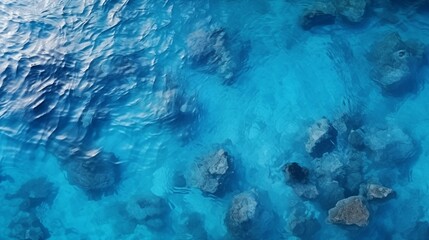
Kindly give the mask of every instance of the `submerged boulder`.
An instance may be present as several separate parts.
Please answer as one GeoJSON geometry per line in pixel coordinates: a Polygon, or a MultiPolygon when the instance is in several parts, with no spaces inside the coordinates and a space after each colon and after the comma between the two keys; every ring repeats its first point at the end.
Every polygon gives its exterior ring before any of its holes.
{"type": "Polygon", "coordinates": [[[170,208],[166,200],[160,197],[153,195],[147,195],[143,196],[138,196],[133,198],[127,203],[126,207],[126,211],[129,217],[138,224],[144,225],[153,230],[161,230],[168,225],[168,216],[170,212],[170,208]]]}
{"type": "Polygon", "coordinates": [[[367,5],[367,0],[335,0],[335,4],[337,8],[338,13],[349,21],[354,23],[361,22],[364,16],[367,5]]]}
{"type": "Polygon", "coordinates": [[[336,11],[335,7],[332,3],[328,2],[317,2],[314,4],[309,8],[305,11],[301,19],[301,27],[305,30],[309,30],[317,26],[322,26],[331,25],[335,23],[336,17],[336,11]]]}
{"type": "Polygon", "coordinates": [[[368,133],[365,136],[365,144],[374,154],[374,158],[377,162],[387,164],[391,166],[392,163],[398,164],[403,163],[415,158],[419,152],[419,148],[413,138],[412,138],[402,130],[395,126],[389,126],[385,128],[379,128],[369,129],[368,133]]]}
{"type": "Polygon", "coordinates": [[[322,228],[315,216],[315,213],[311,212],[304,204],[300,203],[295,206],[292,211],[287,221],[287,227],[288,231],[294,235],[303,239],[310,239],[322,228]]]}
{"type": "Polygon", "coordinates": [[[372,80],[376,82],[385,92],[395,95],[401,95],[416,90],[421,82],[418,79],[418,73],[424,62],[423,56],[424,54],[424,46],[422,43],[414,41],[404,41],[396,31],[387,35],[379,41],[372,45],[368,58],[372,65],[371,76],[372,80]]]}
{"type": "Polygon", "coordinates": [[[327,118],[322,118],[313,124],[308,130],[309,138],[305,146],[308,153],[314,158],[318,158],[322,157],[324,153],[332,152],[335,148],[337,141],[337,137],[338,133],[336,129],[332,125],[327,118]]]}
{"type": "Polygon", "coordinates": [[[48,229],[44,226],[36,215],[32,213],[27,213],[21,212],[15,219],[10,222],[9,227],[10,231],[9,235],[12,239],[25,240],[45,240],[50,238],[50,234],[48,229]]]}
{"type": "Polygon", "coordinates": [[[44,203],[51,205],[56,196],[58,192],[58,188],[51,182],[50,182],[44,177],[39,177],[41,178],[32,179],[24,183],[15,193],[11,194],[6,194],[5,198],[8,199],[16,199],[14,198],[22,199],[22,203],[20,205],[20,210],[29,212],[33,210],[44,203]]]}
{"type": "Polygon", "coordinates": [[[116,187],[120,180],[121,174],[117,159],[113,154],[101,152],[94,156],[90,157],[78,157],[73,160],[68,162],[65,166],[69,183],[80,188],[92,199],[98,199],[105,195],[111,194],[115,191],[116,187]]]}
{"type": "Polygon", "coordinates": [[[230,37],[227,33],[224,28],[211,26],[203,26],[190,33],[186,41],[187,49],[187,55],[190,62],[193,67],[208,73],[215,73],[221,76],[225,81],[225,83],[232,83],[234,78],[239,73],[239,68],[244,57],[247,45],[246,43],[234,42],[228,37],[230,37]]]}
{"type": "Polygon", "coordinates": [[[364,199],[360,196],[353,196],[348,198],[338,201],[335,207],[329,210],[329,214],[328,219],[331,223],[335,224],[352,225],[356,225],[360,227],[363,227],[367,225],[370,214],[364,202],[364,199]]]}
{"type": "Polygon", "coordinates": [[[260,193],[253,191],[247,191],[234,196],[231,204],[228,210],[224,221],[229,233],[234,237],[240,239],[260,239],[264,233],[272,229],[273,213],[264,209],[260,193]]]}
{"type": "Polygon", "coordinates": [[[371,184],[366,184],[361,186],[360,193],[362,196],[366,197],[367,200],[384,199],[390,197],[395,192],[390,188],[388,188],[381,185],[375,184],[369,183],[371,184]]]}
{"type": "Polygon", "coordinates": [[[205,193],[214,194],[220,193],[221,189],[224,185],[232,173],[233,173],[232,158],[225,149],[220,149],[216,151],[216,152],[205,157],[197,163],[193,170],[192,177],[191,181],[194,186],[200,189],[205,193]]]}

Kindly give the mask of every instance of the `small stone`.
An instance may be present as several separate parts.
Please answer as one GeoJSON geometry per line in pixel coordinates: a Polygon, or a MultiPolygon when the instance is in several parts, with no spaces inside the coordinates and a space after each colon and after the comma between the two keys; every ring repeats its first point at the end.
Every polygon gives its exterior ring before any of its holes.
{"type": "Polygon", "coordinates": [[[335,207],[329,210],[329,214],[328,219],[331,223],[335,224],[352,225],[356,225],[360,227],[363,227],[367,225],[370,214],[368,210],[363,201],[365,200],[360,196],[354,196],[338,201],[335,207]]]}
{"type": "Polygon", "coordinates": [[[362,132],[363,131],[359,129],[357,130],[351,130],[348,137],[348,143],[354,148],[360,150],[364,148],[365,147],[364,138],[364,133],[362,132]]]}

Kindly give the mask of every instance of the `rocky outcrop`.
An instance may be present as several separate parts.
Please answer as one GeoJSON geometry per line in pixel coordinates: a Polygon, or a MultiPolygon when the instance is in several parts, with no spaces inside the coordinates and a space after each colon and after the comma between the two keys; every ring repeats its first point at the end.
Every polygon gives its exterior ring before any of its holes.
{"type": "Polygon", "coordinates": [[[232,202],[228,210],[224,221],[230,235],[238,239],[261,239],[263,234],[272,230],[274,216],[271,211],[264,209],[264,205],[266,200],[261,192],[257,192],[255,189],[238,194],[233,197],[232,202]]]}
{"type": "Polygon", "coordinates": [[[308,133],[309,137],[307,142],[305,146],[308,153],[314,158],[318,158],[322,157],[324,153],[332,152],[335,148],[337,141],[337,137],[338,133],[336,129],[332,125],[327,118],[322,118],[315,123],[309,128],[308,133]]]}
{"type": "Polygon", "coordinates": [[[421,82],[417,79],[419,70],[423,64],[424,45],[419,42],[404,41],[396,31],[385,35],[381,40],[372,45],[368,58],[372,66],[370,77],[387,93],[397,95],[401,95],[415,90],[421,82]]]}
{"type": "Polygon", "coordinates": [[[207,156],[200,160],[196,165],[193,170],[192,177],[191,181],[193,185],[198,188],[202,191],[206,193],[213,194],[219,193],[222,187],[225,182],[229,178],[233,171],[232,163],[233,159],[224,149],[219,149],[214,153],[207,156]]]}
{"type": "Polygon", "coordinates": [[[353,196],[348,198],[338,201],[335,207],[329,210],[329,214],[328,219],[331,223],[335,224],[350,225],[356,225],[360,227],[363,227],[367,225],[370,214],[364,202],[364,199],[360,196],[353,196]]]}

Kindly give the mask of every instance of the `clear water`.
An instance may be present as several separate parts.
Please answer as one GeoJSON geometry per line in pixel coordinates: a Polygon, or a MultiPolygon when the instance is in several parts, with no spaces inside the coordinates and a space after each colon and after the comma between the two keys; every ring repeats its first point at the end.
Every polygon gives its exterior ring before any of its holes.
{"type": "MultiPolygon", "coordinates": [[[[384,94],[381,89],[370,77],[371,64],[366,57],[373,43],[389,32],[396,31],[405,39],[415,39],[429,44],[429,24],[428,11],[415,5],[385,7],[380,1],[373,4],[363,23],[351,24],[340,20],[334,25],[303,31],[299,24],[299,18],[312,1],[260,0],[215,1],[95,0],[76,1],[66,0],[3,0],[0,4],[0,164],[2,177],[0,183],[0,239],[32,239],[13,236],[13,223],[20,214],[33,214],[49,231],[51,239],[231,239],[224,221],[234,194],[253,189],[267,193],[263,208],[275,215],[270,221],[262,219],[257,227],[269,231],[262,239],[297,239],[287,226],[297,203],[303,203],[313,212],[321,227],[310,239],[413,239],[410,234],[418,221],[427,221],[428,184],[429,93],[424,82],[418,91],[398,97],[384,94]],[[308,128],[317,120],[324,116],[332,120],[352,111],[361,112],[366,126],[393,125],[403,130],[415,140],[421,148],[417,158],[408,164],[381,166],[369,164],[363,174],[366,182],[376,179],[396,191],[396,197],[385,202],[369,204],[370,214],[369,225],[363,228],[335,225],[327,221],[327,209],[320,206],[320,202],[301,199],[285,181],[281,168],[287,162],[296,161],[311,168],[313,161],[305,150],[308,128]],[[228,148],[236,161],[236,175],[224,195],[218,196],[207,195],[186,182],[197,160],[220,146],[228,148]],[[228,34],[228,44],[232,58],[225,61],[226,66],[235,66],[231,80],[224,73],[190,65],[188,36],[197,29],[221,29],[228,34]],[[94,159],[112,153],[116,158],[112,163],[121,176],[112,188],[99,194],[91,194],[72,183],[66,167],[77,158],[94,159]],[[137,196],[158,196],[167,203],[166,213],[157,220],[165,222],[163,228],[155,229],[131,220],[125,209],[137,196]],[[45,202],[30,211],[23,211],[20,205],[43,185],[35,185],[21,193],[27,197],[7,198],[27,182],[44,176],[58,191],[51,203],[45,202]],[[197,216],[194,222],[190,216],[197,216]]],[[[428,70],[424,65],[418,75],[423,82],[429,80],[428,70]]],[[[333,154],[343,154],[345,148],[340,141],[333,154]]],[[[418,237],[429,239],[423,232],[418,237]]]]}

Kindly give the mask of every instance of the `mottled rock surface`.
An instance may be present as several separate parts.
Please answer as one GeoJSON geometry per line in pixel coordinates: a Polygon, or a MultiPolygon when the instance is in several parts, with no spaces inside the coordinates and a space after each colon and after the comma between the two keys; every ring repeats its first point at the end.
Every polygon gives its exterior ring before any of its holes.
{"type": "Polygon", "coordinates": [[[151,229],[156,230],[162,230],[167,224],[167,217],[170,211],[170,208],[168,204],[164,199],[154,195],[147,195],[145,196],[138,196],[133,198],[128,202],[126,206],[126,210],[129,216],[139,224],[144,225],[151,229]]]}
{"type": "Polygon", "coordinates": [[[381,185],[375,184],[369,183],[371,184],[366,184],[361,186],[361,194],[369,200],[378,199],[383,199],[388,197],[395,192],[390,188],[385,187],[381,185]]]}
{"type": "Polygon", "coordinates": [[[367,225],[370,214],[366,206],[362,197],[358,196],[353,196],[348,198],[338,201],[335,207],[329,210],[329,214],[328,219],[331,223],[337,224],[350,225],[356,225],[360,227],[363,227],[367,225]]]}
{"type": "Polygon", "coordinates": [[[212,194],[215,194],[219,192],[221,187],[227,179],[232,172],[232,157],[223,149],[219,149],[214,153],[207,156],[197,163],[193,171],[191,181],[194,186],[200,189],[204,192],[212,194]]]}

